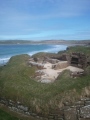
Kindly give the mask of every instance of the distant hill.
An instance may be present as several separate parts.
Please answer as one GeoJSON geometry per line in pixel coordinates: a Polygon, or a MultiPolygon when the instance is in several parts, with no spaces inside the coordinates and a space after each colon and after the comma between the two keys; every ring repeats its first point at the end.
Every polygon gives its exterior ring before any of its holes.
{"type": "Polygon", "coordinates": [[[65,44],[70,45],[74,44],[79,45],[77,44],[84,45],[90,45],[90,40],[43,40],[39,41],[25,40],[0,40],[0,44],[65,44]]]}
{"type": "Polygon", "coordinates": [[[0,44],[30,44],[31,42],[32,41],[22,40],[0,40],[0,44]]]}

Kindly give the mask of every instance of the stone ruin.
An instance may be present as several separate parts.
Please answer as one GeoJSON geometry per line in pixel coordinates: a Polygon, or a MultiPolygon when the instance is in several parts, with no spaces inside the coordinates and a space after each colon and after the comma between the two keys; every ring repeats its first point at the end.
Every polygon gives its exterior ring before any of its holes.
{"type": "MultiPolygon", "coordinates": [[[[70,54],[66,53],[63,53],[63,54],[53,58],[59,60],[63,61],[67,61],[68,64],[66,65],[68,65],[80,68],[84,69],[88,66],[90,66],[90,56],[88,56],[83,53],[78,52],[74,52],[70,54]]],[[[74,78],[78,77],[82,77],[80,76],[85,75],[85,72],[71,72],[70,76],[74,78]]],[[[59,68],[59,66],[56,67],[59,68]]]]}
{"type": "Polygon", "coordinates": [[[55,59],[47,57],[44,57],[42,60],[38,58],[33,59],[30,59],[28,63],[29,65],[34,66],[35,66],[39,69],[45,69],[44,66],[46,63],[51,63],[52,65],[51,64],[52,67],[50,68],[57,70],[58,69],[62,69],[67,67],[68,65],[69,67],[68,61],[64,61],[67,59],[64,60],[63,58],[63,60],[55,59]],[[37,61],[35,60],[37,59],[37,61]]]}
{"type": "Polygon", "coordinates": [[[90,56],[87,56],[83,53],[78,52],[74,52],[70,54],[67,54],[65,53],[56,57],[53,58],[56,59],[64,61],[68,61],[69,65],[81,68],[84,68],[90,65],[90,56]]]}
{"type": "MultiPolygon", "coordinates": [[[[69,66],[71,66],[79,68],[84,69],[81,73],[81,71],[77,71],[73,72],[71,70],[70,76],[73,78],[81,77],[81,76],[85,75],[85,71],[84,71],[87,66],[90,66],[90,56],[85,55],[84,53],[78,52],[71,52],[73,53],[69,53],[57,54],[58,55],[47,57],[49,56],[44,56],[41,58],[37,57],[33,58],[30,59],[29,64],[29,65],[33,66],[37,66],[38,70],[46,69],[44,65],[47,63],[50,63],[51,65],[51,67],[50,68],[54,70],[64,69],[65,68],[69,66]]],[[[42,74],[40,73],[36,73],[35,75],[35,79],[37,77],[39,79],[41,78],[42,74]]]]}
{"type": "Polygon", "coordinates": [[[61,72],[57,70],[62,69],[63,69],[67,67],[68,67],[69,63],[68,65],[68,61],[62,61],[55,59],[49,58],[51,57],[44,57],[43,59],[35,58],[36,59],[33,58],[29,59],[28,64],[31,68],[31,66],[36,66],[37,68],[37,70],[36,70],[34,75],[31,77],[33,78],[39,82],[46,83],[54,82],[60,73],[61,72]]]}
{"type": "Polygon", "coordinates": [[[63,106],[60,108],[58,108],[50,109],[48,114],[46,115],[37,113],[36,111],[32,111],[30,107],[31,106],[26,106],[21,103],[22,102],[16,101],[16,102],[5,98],[1,98],[0,96],[0,104],[5,107],[8,107],[6,108],[10,111],[12,111],[16,113],[24,115],[22,116],[31,117],[32,115],[33,119],[42,120],[90,120],[90,97],[84,97],[80,99],[77,101],[73,102],[63,101],[63,106]]]}
{"type": "Polygon", "coordinates": [[[87,65],[87,56],[85,54],[81,53],[72,53],[70,56],[70,62],[72,66],[80,67],[81,68],[85,68],[87,65]]]}
{"type": "Polygon", "coordinates": [[[59,61],[59,62],[53,65],[52,64],[52,68],[56,70],[65,68],[69,66],[68,61],[59,61]]]}

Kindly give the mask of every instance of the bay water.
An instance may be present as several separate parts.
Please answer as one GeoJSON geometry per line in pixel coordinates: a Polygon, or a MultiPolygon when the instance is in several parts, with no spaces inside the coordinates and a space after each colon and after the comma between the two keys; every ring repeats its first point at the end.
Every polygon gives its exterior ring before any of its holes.
{"type": "Polygon", "coordinates": [[[27,54],[31,56],[36,53],[41,52],[58,53],[57,52],[62,50],[66,50],[67,46],[65,45],[53,45],[39,44],[29,44],[27,45],[23,44],[25,45],[18,44],[16,45],[0,45],[0,65],[6,64],[12,56],[18,55],[21,54],[27,54]]]}

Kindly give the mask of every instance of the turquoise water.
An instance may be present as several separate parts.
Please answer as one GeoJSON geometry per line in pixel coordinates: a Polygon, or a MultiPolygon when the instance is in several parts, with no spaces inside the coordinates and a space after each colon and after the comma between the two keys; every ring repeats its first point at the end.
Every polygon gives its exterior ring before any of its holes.
{"type": "Polygon", "coordinates": [[[0,64],[4,64],[7,63],[10,58],[15,55],[24,54],[32,55],[39,52],[46,52],[57,53],[59,51],[64,50],[68,47],[64,45],[47,45],[39,44],[37,45],[0,45],[0,64]]]}

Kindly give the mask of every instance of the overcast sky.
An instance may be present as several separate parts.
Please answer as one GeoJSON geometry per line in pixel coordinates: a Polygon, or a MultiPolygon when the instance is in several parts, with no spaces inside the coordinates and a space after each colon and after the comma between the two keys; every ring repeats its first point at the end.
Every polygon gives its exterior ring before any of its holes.
{"type": "Polygon", "coordinates": [[[75,40],[90,39],[90,0],[0,0],[0,40],[9,39],[19,39],[36,40],[55,39],[75,40]]]}

